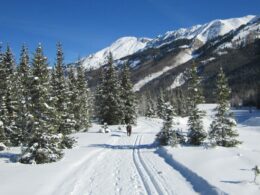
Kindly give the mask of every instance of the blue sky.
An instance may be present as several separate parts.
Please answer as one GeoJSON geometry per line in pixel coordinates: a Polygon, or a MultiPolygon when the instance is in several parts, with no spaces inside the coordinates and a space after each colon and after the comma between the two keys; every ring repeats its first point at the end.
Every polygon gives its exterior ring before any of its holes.
{"type": "Polygon", "coordinates": [[[20,47],[23,43],[27,44],[31,53],[32,53],[39,42],[41,42],[44,48],[45,54],[49,59],[49,63],[53,63],[55,56],[55,46],[57,41],[61,41],[63,45],[65,56],[65,62],[71,62],[78,58],[97,51],[107,46],[120,37],[127,36],[148,37],[152,38],[167,31],[177,29],[181,27],[188,27],[197,24],[205,23],[214,19],[223,18],[239,17],[251,14],[256,15],[260,14],[260,0],[22,0],[1,1],[0,8],[0,40],[4,46],[9,42],[16,56],[19,56],[20,47]]]}

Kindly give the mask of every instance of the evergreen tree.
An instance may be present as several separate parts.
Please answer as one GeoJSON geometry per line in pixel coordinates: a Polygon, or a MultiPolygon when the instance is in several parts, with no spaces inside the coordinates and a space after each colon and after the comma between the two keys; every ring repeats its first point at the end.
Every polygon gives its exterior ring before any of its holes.
{"type": "Polygon", "coordinates": [[[6,68],[3,62],[3,58],[4,56],[1,49],[2,49],[2,46],[0,44],[0,118],[2,123],[1,124],[1,134],[2,140],[5,140],[5,142],[9,142],[6,140],[8,140],[6,136],[6,128],[8,120],[7,113],[6,104],[6,100],[7,82],[7,73],[6,68]]]}
{"type": "Polygon", "coordinates": [[[184,141],[185,141],[183,136],[178,130],[173,127],[174,123],[173,120],[173,116],[175,116],[175,113],[173,107],[169,104],[171,103],[165,103],[165,113],[163,127],[159,133],[157,134],[157,138],[161,145],[166,145],[175,146],[179,144],[180,143],[184,143],[184,141]]]}
{"type": "Polygon", "coordinates": [[[18,117],[18,98],[19,93],[18,92],[19,86],[19,82],[17,73],[15,68],[16,68],[13,55],[11,49],[8,45],[5,53],[3,57],[3,66],[5,67],[6,75],[6,82],[5,101],[6,111],[5,122],[6,134],[10,140],[11,144],[16,146],[19,145],[20,141],[21,129],[19,129],[16,122],[18,117]]]}
{"type": "Polygon", "coordinates": [[[60,149],[61,136],[54,135],[57,131],[58,127],[55,123],[55,108],[51,107],[51,99],[49,81],[49,73],[47,65],[47,58],[43,56],[43,51],[41,45],[39,45],[36,50],[32,63],[32,70],[31,87],[30,91],[31,99],[30,112],[32,115],[32,123],[30,132],[31,134],[28,145],[28,147],[24,150],[20,160],[20,162],[25,163],[41,163],[52,162],[57,160],[62,157],[62,153],[60,149]]]}
{"type": "Polygon", "coordinates": [[[156,111],[154,103],[150,95],[148,95],[147,100],[146,109],[145,116],[148,117],[156,117],[156,111]]]}
{"type": "Polygon", "coordinates": [[[96,86],[95,95],[95,115],[97,118],[102,120],[103,116],[102,113],[103,115],[102,111],[103,113],[103,108],[105,107],[104,103],[105,103],[104,84],[105,83],[104,78],[104,69],[102,66],[100,69],[98,83],[99,83],[97,87],[96,86]]]}
{"type": "Polygon", "coordinates": [[[4,125],[2,121],[0,121],[0,144],[3,143],[1,144],[5,144],[7,140],[6,139],[4,128],[4,125]]]}
{"type": "Polygon", "coordinates": [[[228,147],[232,147],[240,143],[236,138],[238,134],[234,128],[237,125],[232,117],[232,113],[230,111],[230,104],[229,100],[231,93],[231,91],[228,85],[228,83],[222,68],[221,66],[219,73],[217,77],[217,88],[216,92],[217,96],[217,101],[218,105],[216,109],[217,111],[216,117],[213,121],[211,125],[211,130],[209,134],[210,138],[211,141],[215,144],[221,146],[228,147]]]}
{"type": "Polygon", "coordinates": [[[77,80],[74,73],[73,69],[69,69],[68,74],[67,80],[68,84],[69,93],[68,94],[68,100],[69,98],[68,105],[67,104],[68,108],[69,115],[71,119],[74,124],[75,129],[76,127],[76,121],[75,116],[76,116],[78,111],[77,108],[77,99],[78,95],[77,84],[77,80]]]}
{"type": "Polygon", "coordinates": [[[165,102],[166,104],[165,99],[165,95],[162,90],[160,90],[160,94],[158,98],[157,99],[157,116],[162,119],[164,119],[164,118],[166,115],[166,109],[165,104],[166,106],[165,102]]]}
{"type": "Polygon", "coordinates": [[[176,111],[177,115],[182,116],[187,116],[188,112],[188,106],[187,99],[183,93],[183,90],[180,88],[179,87],[176,91],[176,97],[175,95],[176,103],[175,101],[176,111]]]}
{"type": "Polygon", "coordinates": [[[64,135],[71,133],[71,131],[75,128],[75,124],[73,120],[73,119],[70,118],[69,110],[68,112],[69,106],[68,108],[69,100],[69,91],[68,86],[65,79],[64,66],[63,60],[64,60],[62,49],[62,47],[60,43],[58,43],[57,46],[57,51],[56,62],[52,75],[52,80],[51,84],[52,97],[56,100],[52,101],[54,102],[54,106],[57,112],[58,133],[62,133],[64,135]]]}
{"type": "Polygon", "coordinates": [[[87,131],[90,125],[90,107],[89,103],[90,99],[90,95],[86,79],[85,78],[85,72],[81,62],[79,60],[79,64],[77,67],[77,80],[76,84],[77,90],[77,101],[76,106],[77,112],[75,113],[76,125],[76,130],[80,130],[82,129],[85,131],[87,131]]]}
{"type": "Polygon", "coordinates": [[[198,108],[198,104],[202,103],[204,102],[204,98],[202,94],[202,91],[200,86],[201,80],[197,74],[197,69],[194,63],[191,70],[191,76],[188,89],[189,97],[189,117],[188,121],[189,129],[188,138],[188,142],[193,145],[200,145],[206,139],[207,135],[203,128],[203,124],[202,119],[205,114],[200,110],[198,108]]]}
{"type": "Polygon", "coordinates": [[[106,71],[105,72],[104,77],[104,81],[100,84],[103,86],[101,97],[103,107],[99,108],[101,109],[99,113],[101,114],[101,122],[104,123],[106,122],[109,125],[121,124],[123,120],[124,119],[122,105],[123,107],[121,96],[120,85],[118,81],[118,76],[113,64],[114,63],[113,58],[111,52],[108,57],[108,66],[106,71]]]}
{"type": "Polygon", "coordinates": [[[18,142],[17,144],[21,144],[26,145],[28,144],[29,131],[30,127],[30,117],[29,109],[30,101],[30,95],[29,91],[30,87],[30,75],[29,58],[28,51],[24,44],[22,47],[20,58],[20,63],[18,68],[17,77],[18,107],[18,116],[16,122],[17,126],[19,130],[15,136],[17,138],[18,142]]]}
{"type": "Polygon", "coordinates": [[[136,102],[135,95],[133,91],[133,85],[130,79],[130,75],[129,66],[128,64],[125,64],[123,68],[122,75],[121,85],[122,89],[121,96],[123,103],[124,121],[125,124],[135,124],[136,120],[136,102]]]}

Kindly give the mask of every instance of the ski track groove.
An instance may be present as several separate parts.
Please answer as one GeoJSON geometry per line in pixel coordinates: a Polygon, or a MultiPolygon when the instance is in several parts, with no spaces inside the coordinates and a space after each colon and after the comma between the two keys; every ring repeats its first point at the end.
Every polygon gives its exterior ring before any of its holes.
{"type": "Polygon", "coordinates": [[[146,192],[150,195],[155,194],[159,194],[163,195],[164,194],[168,194],[165,189],[162,189],[162,186],[157,179],[156,180],[153,174],[152,174],[150,169],[147,165],[143,159],[141,155],[140,149],[137,147],[140,146],[142,138],[142,135],[137,135],[134,145],[133,152],[133,157],[136,168],[141,179],[144,185],[146,192]]]}

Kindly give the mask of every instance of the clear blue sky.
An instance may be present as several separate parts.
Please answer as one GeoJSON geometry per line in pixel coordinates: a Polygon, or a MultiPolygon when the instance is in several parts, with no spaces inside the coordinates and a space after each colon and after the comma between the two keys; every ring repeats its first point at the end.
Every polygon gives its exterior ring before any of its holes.
{"type": "Polygon", "coordinates": [[[52,63],[55,58],[55,43],[60,40],[63,44],[66,62],[70,62],[78,58],[94,52],[107,46],[120,37],[125,36],[150,37],[152,38],[167,31],[176,29],[182,27],[188,27],[195,24],[205,23],[213,19],[237,17],[243,16],[251,14],[260,15],[260,0],[6,0],[2,0],[0,6],[0,40],[4,46],[9,42],[17,58],[22,42],[28,45],[30,52],[33,52],[40,41],[44,48],[45,53],[52,63]]]}

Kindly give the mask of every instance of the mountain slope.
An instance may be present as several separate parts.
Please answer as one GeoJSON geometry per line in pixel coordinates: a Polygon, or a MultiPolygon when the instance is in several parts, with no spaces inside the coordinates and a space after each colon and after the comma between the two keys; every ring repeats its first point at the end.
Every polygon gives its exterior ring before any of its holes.
{"type": "Polygon", "coordinates": [[[101,50],[96,53],[82,59],[83,66],[87,69],[96,69],[103,65],[105,65],[109,52],[111,52],[112,53],[115,60],[119,59],[132,54],[145,47],[147,43],[150,39],[146,38],[126,37],[122,37],[116,41],[110,46],[101,50]]]}

